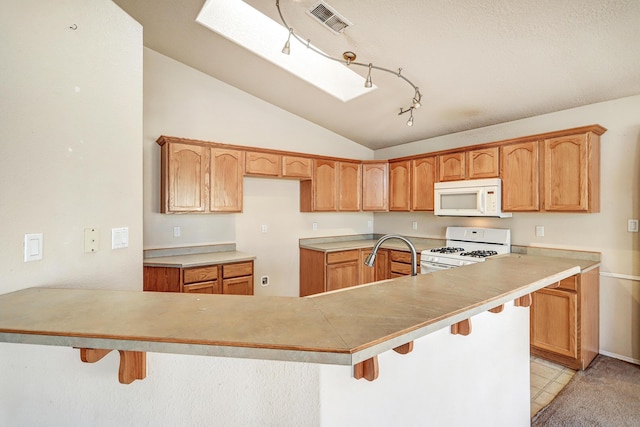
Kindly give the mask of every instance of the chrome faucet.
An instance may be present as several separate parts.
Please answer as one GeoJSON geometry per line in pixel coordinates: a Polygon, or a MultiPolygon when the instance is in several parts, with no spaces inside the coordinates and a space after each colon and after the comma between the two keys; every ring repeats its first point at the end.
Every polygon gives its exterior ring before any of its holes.
{"type": "Polygon", "coordinates": [[[406,243],[409,248],[411,252],[411,275],[416,277],[417,273],[417,253],[415,248],[413,244],[406,238],[399,235],[385,235],[378,240],[374,246],[373,251],[365,258],[364,264],[370,267],[373,267],[375,260],[376,255],[379,248],[383,242],[389,239],[398,239],[406,243]]]}

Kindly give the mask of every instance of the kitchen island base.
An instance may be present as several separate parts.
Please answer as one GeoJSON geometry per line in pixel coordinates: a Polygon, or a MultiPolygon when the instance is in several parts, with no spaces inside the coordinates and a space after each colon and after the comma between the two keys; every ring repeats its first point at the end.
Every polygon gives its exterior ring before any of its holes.
{"type": "Polygon", "coordinates": [[[529,426],[529,374],[528,309],[507,303],[502,313],[485,312],[472,317],[473,331],[469,336],[451,335],[448,327],[415,340],[413,351],[405,355],[389,350],[379,355],[381,370],[377,381],[354,380],[350,366],[159,353],[147,353],[149,374],[145,380],[123,387],[114,376],[119,364],[118,352],[110,352],[97,364],[82,364],[78,357],[78,350],[66,347],[0,343],[0,356],[3,360],[2,373],[11,372],[14,367],[29,366],[34,378],[39,376],[54,377],[55,381],[16,384],[16,377],[3,374],[0,400],[8,412],[5,421],[28,420],[35,425],[51,425],[57,420],[67,419],[67,425],[96,425],[95,413],[103,414],[99,425],[130,425],[133,412],[144,415],[149,425],[243,425],[316,426],[391,425],[416,426],[500,425],[529,426]],[[34,413],[33,408],[22,404],[26,393],[36,397],[46,409],[34,413]],[[90,402],[92,411],[74,410],[74,418],[70,421],[62,408],[80,407],[90,402]],[[60,393],[54,385],[74,388],[75,393],[60,393]],[[79,363],[72,369],[62,360],[76,359],[79,363]],[[171,389],[162,389],[159,384],[172,384],[171,389]],[[23,347],[24,351],[15,351],[15,346],[23,347]]]}

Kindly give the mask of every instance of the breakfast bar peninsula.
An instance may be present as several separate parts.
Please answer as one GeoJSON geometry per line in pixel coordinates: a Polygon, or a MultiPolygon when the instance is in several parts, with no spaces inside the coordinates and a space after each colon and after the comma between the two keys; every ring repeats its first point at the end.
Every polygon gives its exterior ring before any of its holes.
{"type": "MultiPolygon", "coordinates": [[[[171,367],[155,356],[169,353],[194,366],[193,378],[186,379],[200,391],[210,379],[219,386],[208,389],[210,399],[223,406],[244,393],[276,404],[263,419],[280,420],[280,425],[529,425],[529,294],[560,280],[596,267],[598,263],[574,259],[511,254],[474,265],[430,274],[388,280],[304,298],[183,294],[78,289],[32,288],[0,296],[0,341],[21,344],[36,344],[78,348],[83,361],[94,363],[115,349],[120,352],[120,381],[134,387],[149,381],[171,367]]],[[[221,425],[246,423],[246,414],[236,410],[225,414],[221,425]]]]}

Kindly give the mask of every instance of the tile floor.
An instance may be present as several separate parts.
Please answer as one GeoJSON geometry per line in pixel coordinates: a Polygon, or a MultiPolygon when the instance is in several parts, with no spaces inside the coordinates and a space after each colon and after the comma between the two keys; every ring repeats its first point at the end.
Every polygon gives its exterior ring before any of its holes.
{"type": "Polygon", "coordinates": [[[531,417],[551,402],[562,389],[571,379],[576,371],[543,359],[537,357],[531,356],[530,372],[531,382],[530,388],[531,398],[531,417]]]}

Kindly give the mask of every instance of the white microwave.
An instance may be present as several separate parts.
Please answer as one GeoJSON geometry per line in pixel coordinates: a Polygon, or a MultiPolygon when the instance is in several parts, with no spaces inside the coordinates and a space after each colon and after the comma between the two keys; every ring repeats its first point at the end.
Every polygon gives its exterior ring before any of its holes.
{"type": "Polygon", "coordinates": [[[491,178],[489,179],[482,179],[458,181],[440,182],[434,184],[434,214],[440,216],[492,217],[496,217],[503,218],[512,216],[512,214],[502,212],[501,207],[502,196],[501,191],[501,178],[491,178]]]}

